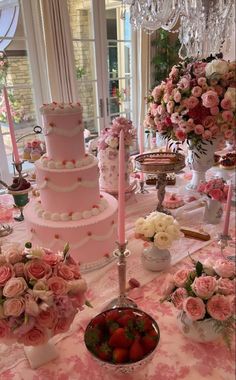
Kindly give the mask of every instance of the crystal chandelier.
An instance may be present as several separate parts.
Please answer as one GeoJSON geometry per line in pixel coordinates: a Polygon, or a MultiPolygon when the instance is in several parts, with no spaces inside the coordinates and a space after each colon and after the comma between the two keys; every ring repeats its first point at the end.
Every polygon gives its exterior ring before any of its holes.
{"type": "MultiPolygon", "coordinates": [[[[130,21],[133,28],[137,30],[141,28],[150,33],[160,28],[173,32],[178,32],[178,36],[181,43],[181,47],[179,53],[180,58],[184,59],[188,57],[203,58],[220,53],[224,42],[229,41],[232,34],[232,28],[234,20],[234,8],[235,4],[234,0],[123,0],[123,4],[130,7],[130,21]]],[[[226,50],[226,52],[229,47],[229,43],[226,50]]]]}

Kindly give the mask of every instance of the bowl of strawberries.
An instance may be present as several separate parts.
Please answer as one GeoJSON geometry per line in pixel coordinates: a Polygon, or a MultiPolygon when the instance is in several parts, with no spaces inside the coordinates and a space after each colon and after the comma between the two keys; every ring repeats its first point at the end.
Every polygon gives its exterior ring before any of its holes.
{"type": "Polygon", "coordinates": [[[160,338],[160,331],[157,323],[150,315],[139,309],[128,307],[120,307],[107,310],[97,315],[91,320],[86,328],[84,338],[85,345],[92,356],[102,367],[117,373],[130,373],[143,367],[151,361],[156,351],[160,338]]]}

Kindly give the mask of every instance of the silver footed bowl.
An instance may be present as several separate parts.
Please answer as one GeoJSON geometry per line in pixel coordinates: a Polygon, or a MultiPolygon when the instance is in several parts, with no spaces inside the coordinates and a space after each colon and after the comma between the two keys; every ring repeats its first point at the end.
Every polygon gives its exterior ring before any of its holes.
{"type": "Polygon", "coordinates": [[[153,358],[156,353],[160,338],[160,331],[157,322],[148,314],[140,309],[128,307],[119,307],[103,311],[91,320],[86,328],[84,336],[84,342],[89,354],[91,355],[95,362],[99,364],[104,369],[115,374],[128,374],[144,368],[153,358]],[[114,337],[118,328],[121,332],[122,329],[126,331],[128,337],[133,340],[132,344],[125,348],[114,347],[114,337]],[[137,360],[132,360],[131,357],[132,346],[137,339],[142,348],[143,352],[142,357],[137,360]],[[121,362],[115,361],[116,353],[122,350],[126,352],[127,350],[127,357],[121,362]],[[152,347],[147,346],[147,335],[149,340],[151,335],[153,338],[152,347]],[[127,314],[130,315],[133,322],[126,323],[125,321],[127,314]],[[142,323],[144,319],[146,322],[142,323]],[[101,357],[101,351],[103,352],[101,357]]]}
{"type": "Polygon", "coordinates": [[[185,156],[179,153],[169,152],[151,152],[149,153],[141,154],[135,157],[135,164],[137,169],[145,173],[155,174],[160,173],[177,173],[182,170],[185,166],[185,156]]]}

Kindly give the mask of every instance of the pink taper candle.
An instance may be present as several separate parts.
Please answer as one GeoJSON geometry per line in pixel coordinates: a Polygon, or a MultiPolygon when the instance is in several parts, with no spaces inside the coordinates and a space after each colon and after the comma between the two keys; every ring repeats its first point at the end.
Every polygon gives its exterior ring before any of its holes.
{"type": "Polygon", "coordinates": [[[228,190],[227,200],[226,207],[226,211],[224,224],[223,235],[228,235],[229,226],[230,218],[231,201],[232,195],[232,183],[230,182],[228,190]]]}
{"type": "Polygon", "coordinates": [[[125,157],[124,136],[124,131],[122,130],[120,131],[119,140],[119,178],[118,199],[118,241],[121,246],[125,243],[125,157]]]}
{"type": "Polygon", "coordinates": [[[9,102],[7,91],[6,87],[4,85],[3,89],[3,93],[6,110],[8,123],[9,127],[10,134],[11,138],[13,153],[15,163],[21,162],[20,161],[19,154],[15,136],[14,128],[14,124],[12,118],[9,102]]]}
{"type": "MultiPolygon", "coordinates": [[[[143,126],[141,123],[139,130],[139,153],[142,154],[143,154],[144,150],[144,133],[143,126]]],[[[144,176],[143,172],[140,172],[140,181],[144,181],[144,176]]]]}

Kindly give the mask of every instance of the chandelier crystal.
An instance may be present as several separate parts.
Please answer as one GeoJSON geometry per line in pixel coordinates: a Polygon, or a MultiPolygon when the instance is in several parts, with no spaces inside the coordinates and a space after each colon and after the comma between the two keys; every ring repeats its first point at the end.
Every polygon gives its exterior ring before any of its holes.
{"type": "MultiPolygon", "coordinates": [[[[144,29],[148,34],[160,28],[173,32],[178,32],[178,36],[181,43],[181,47],[179,53],[180,58],[184,59],[188,57],[203,58],[220,53],[224,42],[229,41],[232,34],[232,28],[234,20],[235,3],[234,0],[123,0],[123,4],[130,7],[130,21],[133,29],[144,29]]],[[[229,47],[229,43],[225,50],[227,51],[229,47]]]]}

